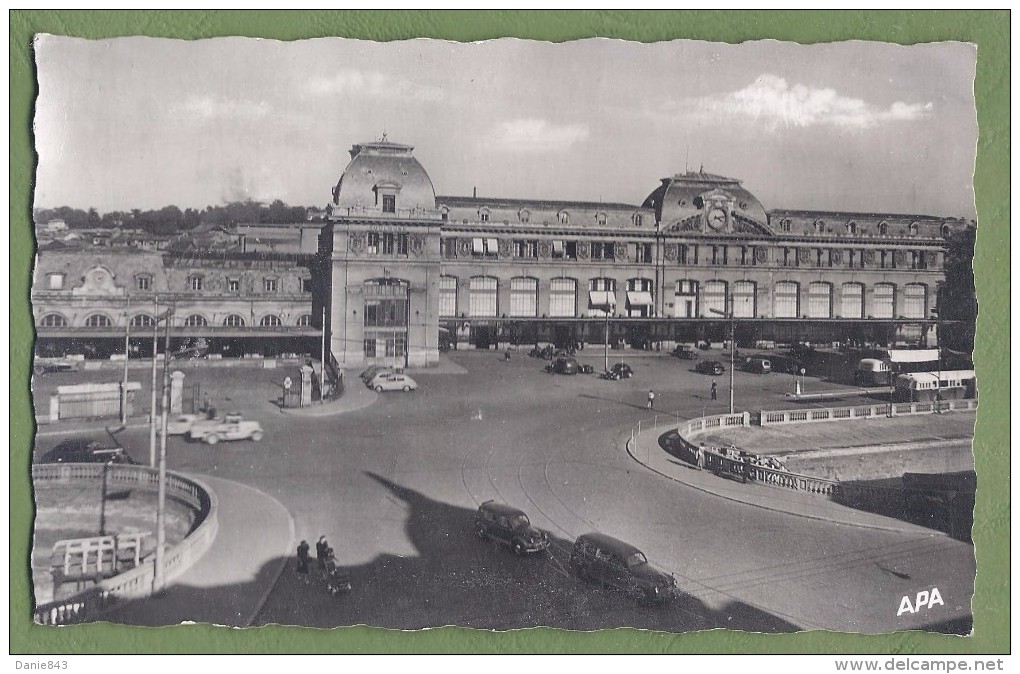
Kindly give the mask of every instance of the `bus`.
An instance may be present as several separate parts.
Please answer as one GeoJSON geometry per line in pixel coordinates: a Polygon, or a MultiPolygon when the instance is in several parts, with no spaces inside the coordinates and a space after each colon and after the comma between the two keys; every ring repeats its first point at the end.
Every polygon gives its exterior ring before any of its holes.
{"type": "Polygon", "coordinates": [[[926,402],[940,400],[974,398],[976,394],[975,372],[971,370],[947,370],[939,372],[917,372],[898,375],[895,381],[895,400],[902,402],[926,402]]]}

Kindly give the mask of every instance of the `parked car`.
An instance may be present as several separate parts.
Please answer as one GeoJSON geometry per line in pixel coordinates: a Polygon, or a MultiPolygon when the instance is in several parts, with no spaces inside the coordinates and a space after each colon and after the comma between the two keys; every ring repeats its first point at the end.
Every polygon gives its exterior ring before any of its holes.
{"type": "Polygon", "coordinates": [[[741,365],[741,370],[748,372],[763,374],[771,372],[771,365],[770,360],[755,356],[751,356],[746,358],[741,365]]]}
{"type": "Polygon", "coordinates": [[[216,421],[210,420],[204,415],[190,414],[181,414],[168,419],[167,426],[167,435],[186,435],[196,423],[202,421],[216,421]]]}
{"type": "Polygon", "coordinates": [[[578,368],[580,374],[594,374],[594,369],[591,365],[587,364],[579,364],[578,368]]]}
{"type": "Polygon", "coordinates": [[[560,357],[555,360],[545,368],[547,373],[554,374],[562,374],[571,375],[578,374],[580,368],[578,363],[574,358],[566,357],[560,357]]]}
{"type": "Polygon", "coordinates": [[[519,556],[544,551],[549,547],[550,541],[547,533],[532,526],[527,515],[519,509],[490,500],[481,504],[475,514],[474,521],[475,534],[480,538],[492,540],[509,547],[519,556]]]}
{"type": "Polygon", "coordinates": [[[799,374],[802,369],[806,369],[804,363],[799,359],[791,356],[777,355],[769,354],[768,359],[772,367],[772,371],[791,374],[799,374]]]}
{"type": "Polygon", "coordinates": [[[665,603],[674,598],[677,592],[675,578],[652,566],[641,551],[630,544],[600,533],[588,533],[578,537],[573,546],[569,560],[570,569],[583,580],[598,582],[624,592],[629,596],[644,603],[665,603]]]}
{"type": "Polygon", "coordinates": [[[203,441],[213,446],[222,440],[241,440],[250,439],[257,442],[263,438],[263,429],[258,421],[250,420],[245,420],[241,414],[233,413],[224,415],[222,419],[211,420],[207,423],[203,422],[194,424],[188,432],[188,438],[194,441],[203,441]]]}
{"type": "Polygon", "coordinates": [[[690,346],[686,345],[677,345],[673,351],[673,355],[678,358],[684,360],[696,360],[699,356],[696,350],[690,346]]]}
{"type": "Polygon", "coordinates": [[[47,452],[39,459],[39,463],[100,463],[137,464],[124,449],[118,446],[107,446],[92,438],[79,437],[63,441],[47,452]]]}
{"type": "Polygon", "coordinates": [[[418,384],[409,376],[402,374],[382,374],[373,379],[369,386],[378,392],[397,390],[401,390],[406,392],[418,389],[418,384]]]}
{"type": "Polygon", "coordinates": [[[719,361],[710,360],[706,361],[699,361],[695,367],[695,371],[702,374],[715,375],[720,375],[725,372],[725,367],[719,361]]]}
{"type": "Polygon", "coordinates": [[[36,356],[34,360],[33,367],[34,374],[39,375],[63,372],[69,372],[78,371],[80,362],[62,358],[49,358],[36,356]]]}
{"type": "Polygon", "coordinates": [[[366,382],[370,382],[373,378],[380,374],[397,372],[397,370],[388,366],[374,365],[364,370],[360,375],[361,379],[366,382]]]}

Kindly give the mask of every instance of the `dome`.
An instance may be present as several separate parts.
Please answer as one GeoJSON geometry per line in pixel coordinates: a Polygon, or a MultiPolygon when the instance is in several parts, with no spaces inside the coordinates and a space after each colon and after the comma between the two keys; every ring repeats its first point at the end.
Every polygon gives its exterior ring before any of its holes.
{"type": "Polygon", "coordinates": [[[646,198],[642,206],[654,209],[662,230],[681,229],[692,232],[696,223],[705,222],[706,231],[713,229],[719,231],[740,231],[750,228],[768,232],[768,217],[762,204],[755,196],[741,186],[738,180],[703,172],[689,172],[662,179],[662,184],[646,198]],[[716,209],[726,213],[725,223],[722,214],[717,222],[710,222],[710,214],[716,209]]]}
{"type": "Polygon", "coordinates": [[[434,187],[427,173],[412,153],[412,146],[390,142],[384,137],[381,141],[355,144],[350,151],[351,159],[333,190],[333,212],[344,209],[349,213],[359,212],[368,215],[383,217],[390,214],[403,215],[435,210],[436,204],[434,187]]]}

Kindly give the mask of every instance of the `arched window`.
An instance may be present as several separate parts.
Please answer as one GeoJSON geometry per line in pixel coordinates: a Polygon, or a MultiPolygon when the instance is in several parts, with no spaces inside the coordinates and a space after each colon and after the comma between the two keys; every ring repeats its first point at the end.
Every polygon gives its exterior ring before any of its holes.
{"type": "Polygon", "coordinates": [[[799,318],[799,284],[795,282],[790,282],[784,281],[775,284],[773,300],[773,313],[775,318],[799,318]]]}
{"type": "Polygon", "coordinates": [[[857,283],[843,283],[841,291],[841,310],[840,314],[842,318],[851,318],[856,319],[863,318],[864,314],[864,305],[863,300],[864,292],[864,288],[863,284],[857,283]]]}
{"type": "Polygon", "coordinates": [[[204,327],[208,325],[208,321],[203,315],[194,314],[187,317],[184,322],[184,327],[204,327]]]}
{"type": "Polygon", "coordinates": [[[857,223],[852,220],[846,223],[845,228],[847,233],[852,235],[857,233],[857,223]]]}
{"type": "Polygon", "coordinates": [[[479,317],[496,317],[498,313],[497,297],[498,293],[498,279],[494,277],[480,276],[470,278],[469,295],[469,315],[479,317]]]}
{"type": "Polygon", "coordinates": [[[550,294],[549,317],[572,317],[576,315],[576,288],[577,284],[576,280],[569,278],[553,278],[550,282],[550,294]]]}
{"type": "Polygon", "coordinates": [[[733,283],[733,316],[737,318],[754,318],[756,315],[756,284],[751,281],[738,281],[733,283]]]}
{"type": "Polygon", "coordinates": [[[927,308],[926,304],[927,294],[927,287],[923,284],[907,284],[903,289],[902,315],[906,318],[922,319],[927,317],[927,308]]]}
{"type": "Polygon", "coordinates": [[[107,316],[103,314],[91,314],[85,320],[84,325],[87,327],[112,327],[112,320],[107,316]]]}
{"type": "Polygon", "coordinates": [[[133,316],[130,323],[131,327],[150,327],[154,326],[156,322],[153,316],[146,314],[139,314],[134,316],[133,316]]]}
{"type": "Polygon", "coordinates": [[[617,303],[616,298],[616,279],[605,277],[595,278],[589,280],[589,315],[594,316],[604,316],[613,314],[617,303]]]}
{"type": "Polygon", "coordinates": [[[561,224],[569,224],[570,215],[568,211],[560,211],[558,214],[558,219],[561,224]]]}
{"type": "Polygon", "coordinates": [[[597,225],[606,225],[607,221],[607,214],[604,212],[598,212],[595,217],[597,225]]]}
{"type": "Polygon", "coordinates": [[[916,236],[918,233],[918,223],[912,222],[908,228],[908,232],[910,236],[916,236]]]}
{"type": "Polygon", "coordinates": [[[950,226],[946,224],[941,227],[941,236],[946,239],[950,238],[952,234],[952,230],[950,226]]]}
{"type": "Polygon", "coordinates": [[[520,222],[525,223],[530,223],[531,215],[530,211],[527,209],[521,209],[519,212],[519,216],[520,222]]]}
{"type": "Polygon", "coordinates": [[[300,327],[309,327],[313,325],[312,318],[312,314],[302,314],[297,320],[296,325],[300,327]]]}
{"type": "Polygon", "coordinates": [[[831,298],[832,292],[832,288],[829,283],[819,282],[815,282],[808,285],[808,297],[807,316],[810,318],[831,318],[832,306],[831,298]]]}
{"type": "Polygon", "coordinates": [[[698,285],[697,281],[685,279],[677,281],[674,300],[674,317],[681,318],[693,318],[698,316],[698,285]]]}
{"type": "Polygon", "coordinates": [[[43,315],[38,324],[43,327],[66,327],[68,323],[66,318],[62,315],[54,313],[43,315]]]}
{"type": "Polygon", "coordinates": [[[223,325],[226,327],[243,327],[247,324],[243,316],[235,314],[231,314],[226,317],[223,321],[223,325]]]}
{"type": "Polygon", "coordinates": [[[439,296],[440,300],[439,315],[444,316],[457,316],[457,291],[458,279],[453,276],[441,276],[439,280],[439,296]]]}
{"type": "Polygon", "coordinates": [[[888,231],[888,225],[885,221],[881,221],[878,226],[878,231],[880,235],[887,235],[888,231]]]}
{"type": "Polygon", "coordinates": [[[279,316],[273,314],[269,314],[261,318],[260,323],[260,327],[278,327],[282,325],[282,322],[279,316]]]}
{"type": "Polygon", "coordinates": [[[633,317],[648,317],[652,315],[654,303],[653,294],[653,280],[644,278],[632,278],[627,280],[627,315],[633,317]]]}
{"type": "Polygon", "coordinates": [[[449,217],[450,210],[448,207],[444,206],[441,209],[441,219],[444,221],[448,221],[449,217]]]}
{"type": "Polygon", "coordinates": [[[537,279],[528,277],[515,277],[510,279],[510,308],[509,315],[515,317],[537,317],[537,302],[538,284],[537,279]]]}
{"type": "Polygon", "coordinates": [[[641,213],[637,213],[633,215],[633,224],[637,227],[641,227],[643,223],[643,217],[641,213]]]}
{"type": "Polygon", "coordinates": [[[871,316],[874,318],[894,318],[895,312],[895,285],[886,283],[881,283],[874,286],[871,316]]]}
{"type": "Polygon", "coordinates": [[[478,210],[479,218],[481,222],[488,222],[490,219],[490,211],[488,207],[484,207],[478,210]]]}
{"type": "Polygon", "coordinates": [[[816,220],[814,223],[814,233],[823,233],[825,230],[825,222],[822,220],[816,220]]]}
{"type": "Polygon", "coordinates": [[[780,230],[784,232],[790,232],[792,229],[792,222],[789,218],[785,218],[780,221],[780,230]]]}
{"type": "Polygon", "coordinates": [[[703,316],[710,318],[722,318],[727,316],[727,283],[724,281],[715,280],[704,282],[702,296],[703,316]]]}

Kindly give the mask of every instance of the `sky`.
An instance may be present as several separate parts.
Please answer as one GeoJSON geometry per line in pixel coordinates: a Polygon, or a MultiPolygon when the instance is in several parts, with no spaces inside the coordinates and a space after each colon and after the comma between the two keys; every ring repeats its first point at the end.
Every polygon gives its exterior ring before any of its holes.
{"type": "Polygon", "coordinates": [[[811,45],[762,40],[735,45],[688,40],[646,44],[602,38],[555,44],[511,39],[464,44],[426,39],[385,43],[327,38],[292,42],[239,38],[188,41],[137,37],[96,41],[40,35],[34,44],[39,88],[34,126],[38,165],[34,206],[111,210],[203,207],[248,199],[324,208],[349,159],[351,145],[382,138],[411,145],[439,194],[641,203],[663,178],[691,169],[737,178],[770,209],[812,209],[975,217],[972,181],[977,139],[973,86],[977,53],[973,44],[949,43],[904,46],[862,41],[811,45]]]}

